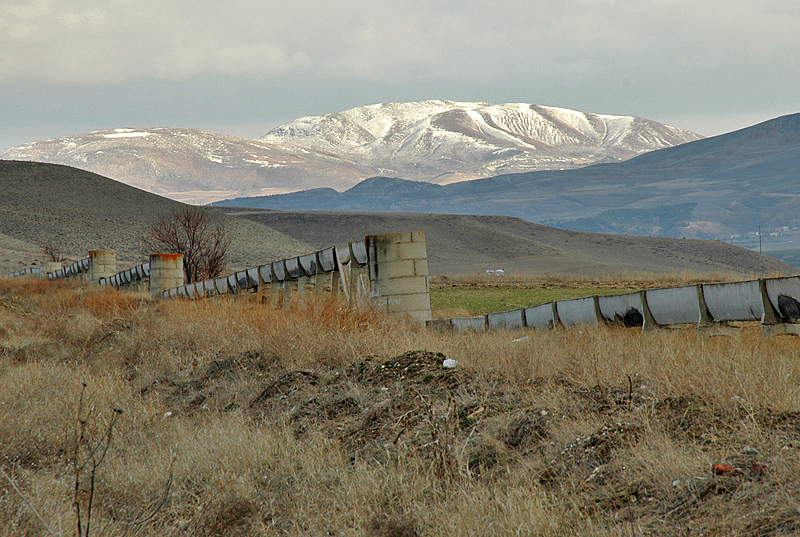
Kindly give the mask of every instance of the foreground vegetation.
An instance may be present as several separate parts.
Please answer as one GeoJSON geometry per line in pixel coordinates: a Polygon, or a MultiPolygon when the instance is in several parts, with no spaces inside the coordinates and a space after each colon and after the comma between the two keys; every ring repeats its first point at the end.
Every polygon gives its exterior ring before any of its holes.
{"type": "Polygon", "coordinates": [[[730,339],[700,338],[692,330],[649,333],[617,329],[455,335],[431,332],[326,301],[277,311],[247,299],[151,302],[144,296],[73,284],[19,279],[0,282],[0,535],[365,535],[369,536],[462,535],[784,535],[800,533],[800,340],[790,337],[764,339],[753,325],[730,339]],[[459,361],[454,370],[441,367],[445,357],[459,361]]]}

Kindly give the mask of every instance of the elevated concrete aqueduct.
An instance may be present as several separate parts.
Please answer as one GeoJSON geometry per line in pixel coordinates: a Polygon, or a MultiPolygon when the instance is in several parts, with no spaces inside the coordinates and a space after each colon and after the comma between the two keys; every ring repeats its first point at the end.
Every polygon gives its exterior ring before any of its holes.
{"type": "Polygon", "coordinates": [[[195,299],[238,293],[258,293],[273,305],[289,304],[295,296],[301,299],[309,294],[333,293],[342,295],[352,303],[369,303],[371,307],[386,313],[400,315],[422,324],[431,320],[430,289],[424,232],[406,232],[366,236],[364,240],[351,243],[344,247],[332,247],[305,255],[267,263],[222,277],[184,284],[183,259],[179,254],[152,254],[148,262],[120,272],[116,272],[116,256],[114,250],[92,250],[87,257],[64,267],[59,263],[45,263],[41,266],[15,272],[9,276],[35,275],[51,279],[64,278],[78,278],[96,284],[151,293],[154,298],[172,298],[195,299]]]}
{"type": "Polygon", "coordinates": [[[502,329],[546,329],[615,324],[647,330],[677,325],[696,324],[699,332],[710,334],[723,334],[739,329],[730,323],[760,321],[764,334],[800,334],[800,276],[762,279],[727,283],[712,283],[558,301],[535,306],[473,317],[431,321],[430,288],[424,232],[409,232],[368,236],[343,248],[332,247],[302,256],[276,261],[217,278],[183,285],[182,257],[174,254],[152,254],[149,262],[118,273],[113,250],[92,250],[89,256],[66,267],[51,263],[17,272],[10,276],[45,275],[49,278],[78,277],[98,284],[150,292],[156,298],[196,299],[243,292],[258,293],[273,305],[288,304],[293,298],[325,292],[340,293],[353,303],[366,303],[383,312],[405,316],[418,323],[441,329],[459,331],[478,331],[502,329]]]}

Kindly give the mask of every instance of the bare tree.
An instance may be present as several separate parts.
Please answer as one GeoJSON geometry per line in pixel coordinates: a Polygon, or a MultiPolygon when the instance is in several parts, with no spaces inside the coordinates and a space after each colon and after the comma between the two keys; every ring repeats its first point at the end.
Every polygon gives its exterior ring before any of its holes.
{"type": "Polygon", "coordinates": [[[172,211],[155,222],[151,223],[143,240],[144,244],[151,252],[174,253],[182,254],[185,278],[188,283],[219,276],[225,270],[227,252],[231,241],[224,227],[214,219],[208,210],[201,207],[187,205],[172,211]]]}
{"type": "Polygon", "coordinates": [[[53,243],[47,242],[42,245],[42,250],[46,260],[54,262],[62,262],[66,260],[66,258],[53,243]]]}

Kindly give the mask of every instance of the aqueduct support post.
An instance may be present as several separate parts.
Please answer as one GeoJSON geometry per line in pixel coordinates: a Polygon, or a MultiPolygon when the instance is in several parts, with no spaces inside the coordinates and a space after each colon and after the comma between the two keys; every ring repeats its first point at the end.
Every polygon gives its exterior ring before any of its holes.
{"type": "Polygon", "coordinates": [[[431,319],[430,293],[425,236],[423,232],[408,232],[366,236],[371,303],[373,307],[390,314],[399,314],[408,316],[417,323],[424,324],[431,319]]]}
{"type": "Polygon", "coordinates": [[[183,254],[151,254],[150,259],[150,290],[152,298],[161,298],[164,291],[181,286],[184,283],[183,254]]]}
{"type": "Polygon", "coordinates": [[[89,253],[90,263],[88,272],[86,277],[89,282],[97,285],[100,279],[110,277],[116,274],[116,254],[115,250],[91,250],[89,253]]]}

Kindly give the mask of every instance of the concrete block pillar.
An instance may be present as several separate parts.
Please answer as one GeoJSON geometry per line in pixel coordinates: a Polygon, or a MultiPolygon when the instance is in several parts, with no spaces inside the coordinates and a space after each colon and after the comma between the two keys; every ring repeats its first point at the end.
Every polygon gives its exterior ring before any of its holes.
{"type": "Polygon", "coordinates": [[[47,278],[49,273],[53,273],[62,267],[62,263],[58,262],[50,261],[42,262],[40,266],[40,276],[43,278],[47,278]]]}
{"type": "Polygon", "coordinates": [[[371,302],[374,307],[389,314],[403,315],[422,325],[431,320],[430,290],[424,232],[407,232],[366,236],[366,243],[371,302]]]}
{"type": "Polygon", "coordinates": [[[98,284],[100,279],[110,277],[116,274],[116,254],[115,250],[90,250],[89,255],[90,262],[86,280],[93,284],[98,284]]]}
{"type": "Polygon", "coordinates": [[[163,291],[181,286],[184,282],[183,254],[151,254],[150,259],[150,290],[152,298],[161,298],[163,291]]]}
{"type": "Polygon", "coordinates": [[[307,287],[311,281],[310,277],[306,276],[300,276],[297,282],[297,291],[298,299],[302,301],[307,298],[307,287]]]}

